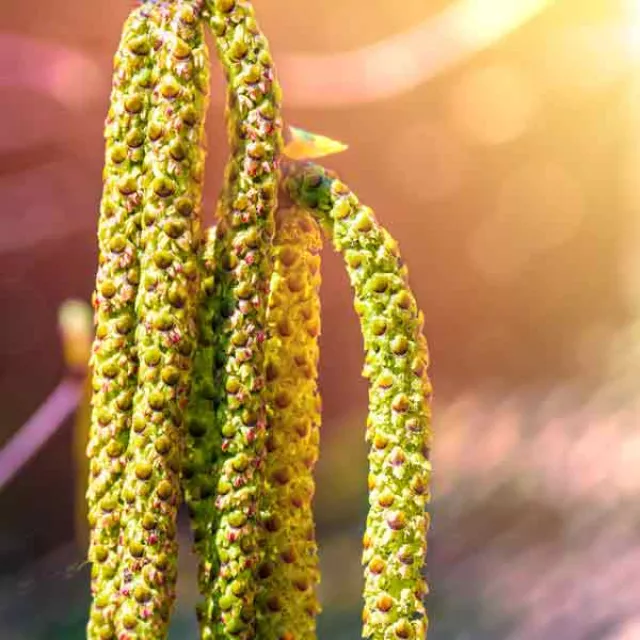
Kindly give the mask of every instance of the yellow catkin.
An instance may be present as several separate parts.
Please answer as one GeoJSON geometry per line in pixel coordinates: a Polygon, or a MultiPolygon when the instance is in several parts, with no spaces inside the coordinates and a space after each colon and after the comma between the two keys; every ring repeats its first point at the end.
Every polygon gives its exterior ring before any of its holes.
{"type": "Polygon", "coordinates": [[[264,559],[258,570],[259,584],[257,637],[266,640],[313,640],[316,636],[316,615],[319,610],[315,589],[320,577],[312,507],[314,491],[313,469],[318,457],[320,414],[320,399],[317,383],[320,323],[320,302],[319,298],[321,237],[319,228],[310,216],[300,209],[279,212],[273,250],[274,262],[267,315],[268,337],[266,345],[266,396],[268,412],[264,486],[260,514],[263,525],[264,559]]]}

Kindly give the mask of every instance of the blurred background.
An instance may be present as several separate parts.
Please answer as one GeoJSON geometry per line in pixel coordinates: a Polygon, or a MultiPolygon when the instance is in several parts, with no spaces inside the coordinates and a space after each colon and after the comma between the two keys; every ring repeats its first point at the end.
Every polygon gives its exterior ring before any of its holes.
{"type": "MultiPolygon", "coordinates": [[[[401,2],[254,0],[258,16],[270,40],[284,86],[286,122],[349,143],[349,152],[327,159],[399,240],[426,323],[435,389],[434,503],[429,555],[431,634],[433,640],[640,640],[640,251],[640,2],[617,0],[405,0],[401,2]]],[[[68,367],[87,340],[81,306],[60,337],[59,307],[67,300],[89,301],[97,260],[95,234],[103,155],[102,126],[108,103],[112,59],[131,1],[90,2],[58,0],[34,3],[0,2],[0,222],[0,453],[19,432],[44,443],[38,453],[13,473],[0,474],[0,633],[2,640],[82,639],[88,600],[88,578],[76,497],[78,466],[75,403],[82,405],[83,383],[68,367]]],[[[324,425],[316,507],[323,568],[321,640],[359,638],[361,581],[360,552],[366,505],[366,384],[360,379],[361,339],[341,261],[327,250],[324,269],[321,380],[324,399],[324,425]]],[[[222,114],[222,76],[217,68],[208,128],[207,210],[213,210],[227,153],[222,114]]],[[[179,605],[172,638],[195,638],[193,564],[186,529],[179,605]]]]}

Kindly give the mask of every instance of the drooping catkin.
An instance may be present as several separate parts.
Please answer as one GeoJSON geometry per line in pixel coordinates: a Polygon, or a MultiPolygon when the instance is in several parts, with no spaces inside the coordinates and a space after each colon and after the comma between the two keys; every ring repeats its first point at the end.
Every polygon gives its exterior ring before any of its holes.
{"type": "Polygon", "coordinates": [[[367,426],[367,440],[369,444],[369,487],[370,505],[364,541],[363,563],[365,567],[363,636],[377,640],[400,638],[423,640],[427,632],[427,619],[423,601],[428,589],[423,575],[429,519],[426,509],[428,503],[431,469],[429,454],[431,444],[430,409],[431,386],[427,376],[428,358],[427,345],[422,333],[423,318],[407,282],[407,271],[401,262],[396,242],[377,222],[371,209],[361,204],[349,188],[319,167],[312,165],[289,165],[286,187],[292,199],[318,217],[327,228],[335,248],[343,255],[355,297],[355,307],[360,319],[366,353],[364,375],[369,381],[369,414],[367,426]]]}
{"type": "Polygon", "coordinates": [[[258,624],[257,637],[266,640],[314,640],[316,636],[316,617],[319,607],[315,591],[320,576],[312,506],[314,491],[313,471],[319,452],[320,398],[317,386],[318,340],[320,329],[320,252],[322,241],[319,228],[310,215],[299,209],[279,212],[273,248],[274,270],[272,275],[268,311],[268,340],[266,344],[266,395],[268,413],[264,488],[260,503],[260,514],[264,529],[264,557],[259,569],[258,624]]]}
{"type": "Polygon", "coordinates": [[[218,478],[216,505],[219,515],[213,544],[220,564],[219,573],[212,577],[203,611],[202,638],[235,638],[239,640],[255,637],[255,575],[260,557],[259,541],[258,500],[263,480],[262,466],[265,440],[264,367],[265,316],[271,265],[270,260],[278,182],[277,160],[281,144],[281,122],[279,108],[279,89],[266,40],[258,28],[251,3],[241,0],[207,0],[203,14],[214,32],[217,50],[228,82],[227,123],[232,154],[226,170],[225,183],[219,207],[216,258],[216,294],[220,303],[220,318],[214,327],[217,338],[215,387],[225,392],[216,401],[216,423],[222,436],[221,457],[215,472],[218,478]]]}
{"type": "MultiPolygon", "coordinates": [[[[216,575],[219,568],[216,551],[212,539],[217,521],[215,501],[217,461],[220,454],[221,437],[215,423],[214,397],[215,391],[213,375],[214,369],[214,319],[219,313],[219,305],[215,294],[215,254],[216,228],[211,226],[202,242],[198,254],[201,277],[197,316],[198,332],[198,342],[194,360],[192,384],[186,420],[186,448],[182,474],[182,483],[194,538],[194,549],[198,557],[198,581],[201,594],[206,595],[212,578],[216,575]]],[[[207,606],[215,603],[203,602],[198,607],[198,617],[201,625],[215,613],[211,610],[206,610],[207,606]]]]}
{"type": "Polygon", "coordinates": [[[202,142],[209,81],[208,56],[197,3],[186,0],[176,0],[156,6],[160,18],[154,52],[154,88],[149,118],[148,172],[145,177],[140,254],[140,286],[136,302],[136,346],[140,363],[126,467],[123,500],[121,554],[121,593],[126,597],[116,613],[116,632],[120,640],[137,638],[155,640],[166,636],[175,593],[177,554],[176,520],[180,496],[180,473],[184,444],[184,413],[188,401],[196,333],[196,303],[199,280],[196,250],[200,232],[199,226],[204,160],[202,142]]]}
{"type": "Polygon", "coordinates": [[[92,565],[92,602],[87,631],[88,639],[109,637],[114,631],[113,618],[119,599],[117,576],[121,510],[120,501],[125,452],[129,437],[133,397],[136,385],[138,363],[134,341],[135,313],[134,306],[139,280],[139,263],[137,250],[143,193],[143,177],[147,170],[144,163],[147,138],[147,118],[151,96],[153,22],[148,18],[153,11],[150,7],[139,7],[132,11],[124,26],[119,47],[115,56],[111,103],[105,125],[106,152],[98,231],[99,263],[93,300],[96,330],[91,361],[92,371],[92,401],[91,424],[87,452],[90,470],[86,495],[90,533],[88,558],[92,565]]]}

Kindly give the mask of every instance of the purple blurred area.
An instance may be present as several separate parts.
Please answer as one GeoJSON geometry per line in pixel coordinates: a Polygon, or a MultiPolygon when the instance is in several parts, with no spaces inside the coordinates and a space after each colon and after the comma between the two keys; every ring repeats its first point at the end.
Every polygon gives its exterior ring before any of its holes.
{"type": "MultiPolygon", "coordinates": [[[[371,102],[315,107],[287,106],[287,84],[295,94],[296,73],[284,76],[286,122],[348,143],[349,151],[327,160],[398,239],[426,322],[436,400],[434,411],[435,509],[430,568],[439,620],[434,621],[435,638],[634,640],[640,638],[638,591],[630,568],[638,565],[636,496],[640,490],[640,429],[637,382],[640,377],[640,177],[640,91],[640,12],[621,0],[566,0],[548,3],[538,16],[465,61],[399,95],[371,102]]],[[[102,126],[107,107],[112,59],[131,2],[58,0],[36,3],[0,2],[0,196],[3,207],[0,240],[0,447],[25,423],[65,374],[56,321],[57,308],[68,298],[90,299],[96,264],[95,234],[103,154],[102,126]]],[[[324,263],[321,377],[325,425],[319,476],[318,514],[327,570],[323,594],[328,608],[358,607],[360,530],[365,510],[366,471],[363,444],[366,386],[360,378],[361,340],[346,277],[339,259],[327,249],[324,263]]],[[[366,3],[361,0],[330,0],[320,3],[255,0],[255,5],[277,62],[304,54],[327,55],[361,48],[407,30],[454,6],[453,0],[366,3]]],[[[70,421],[0,494],[0,572],[9,580],[72,539],[74,483],[70,421]]],[[[207,211],[213,210],[227,153],[221,100],[213,98],[208,125],[207,211]]],[[[486,0],[476,22],[462,26],[469,30],[491,29],[491,15],[525,0],[486,0]]]]}

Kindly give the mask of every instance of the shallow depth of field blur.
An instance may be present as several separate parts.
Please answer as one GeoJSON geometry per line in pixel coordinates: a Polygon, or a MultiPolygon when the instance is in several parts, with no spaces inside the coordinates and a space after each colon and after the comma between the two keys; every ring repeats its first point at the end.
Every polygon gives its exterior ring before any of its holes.
{"type": "MultiPolygon", "coordinates": [[[[420,304],[425,313],[434,387],[434,501],[429,553],[431,640],[636,640],[640,638],[640,118],[640,0],[406,0],[402,2],[254,0],[259,19],[268,36],[284,86],[286,122],[348,143],[348,152],[327,159],[398,239],[420,304]]],[[[0,2],[0,452],[68,374],[58,324],[58,309],[67,299],[90,300],[96,261],[95,227],[101,187],[102,125],[108,102],[112,56],[132,0],[42,0],[36,3],[0,2]]],[[[78,522],[75,422],[73,414],[13,479],[0,485],[0,639],[82,639],[88,600],[88,569],[83,563],[82,521],[78,522]]],[[[316,507],[323,573],[320,640],[359,638],[361,577],[360,548],[366,510],[365,383],[360,377],[361,339],[341,261],[325,250],[321,374],[324,414],[316,507]]],[[[207,215],[213,210],[227,153],[222,114],[222,74],[214,64],[214,88],[208,124],[207,215]]],[[[195,575],[184,521],[182,567],[172,639],[195,638],[195,575]]]]}

